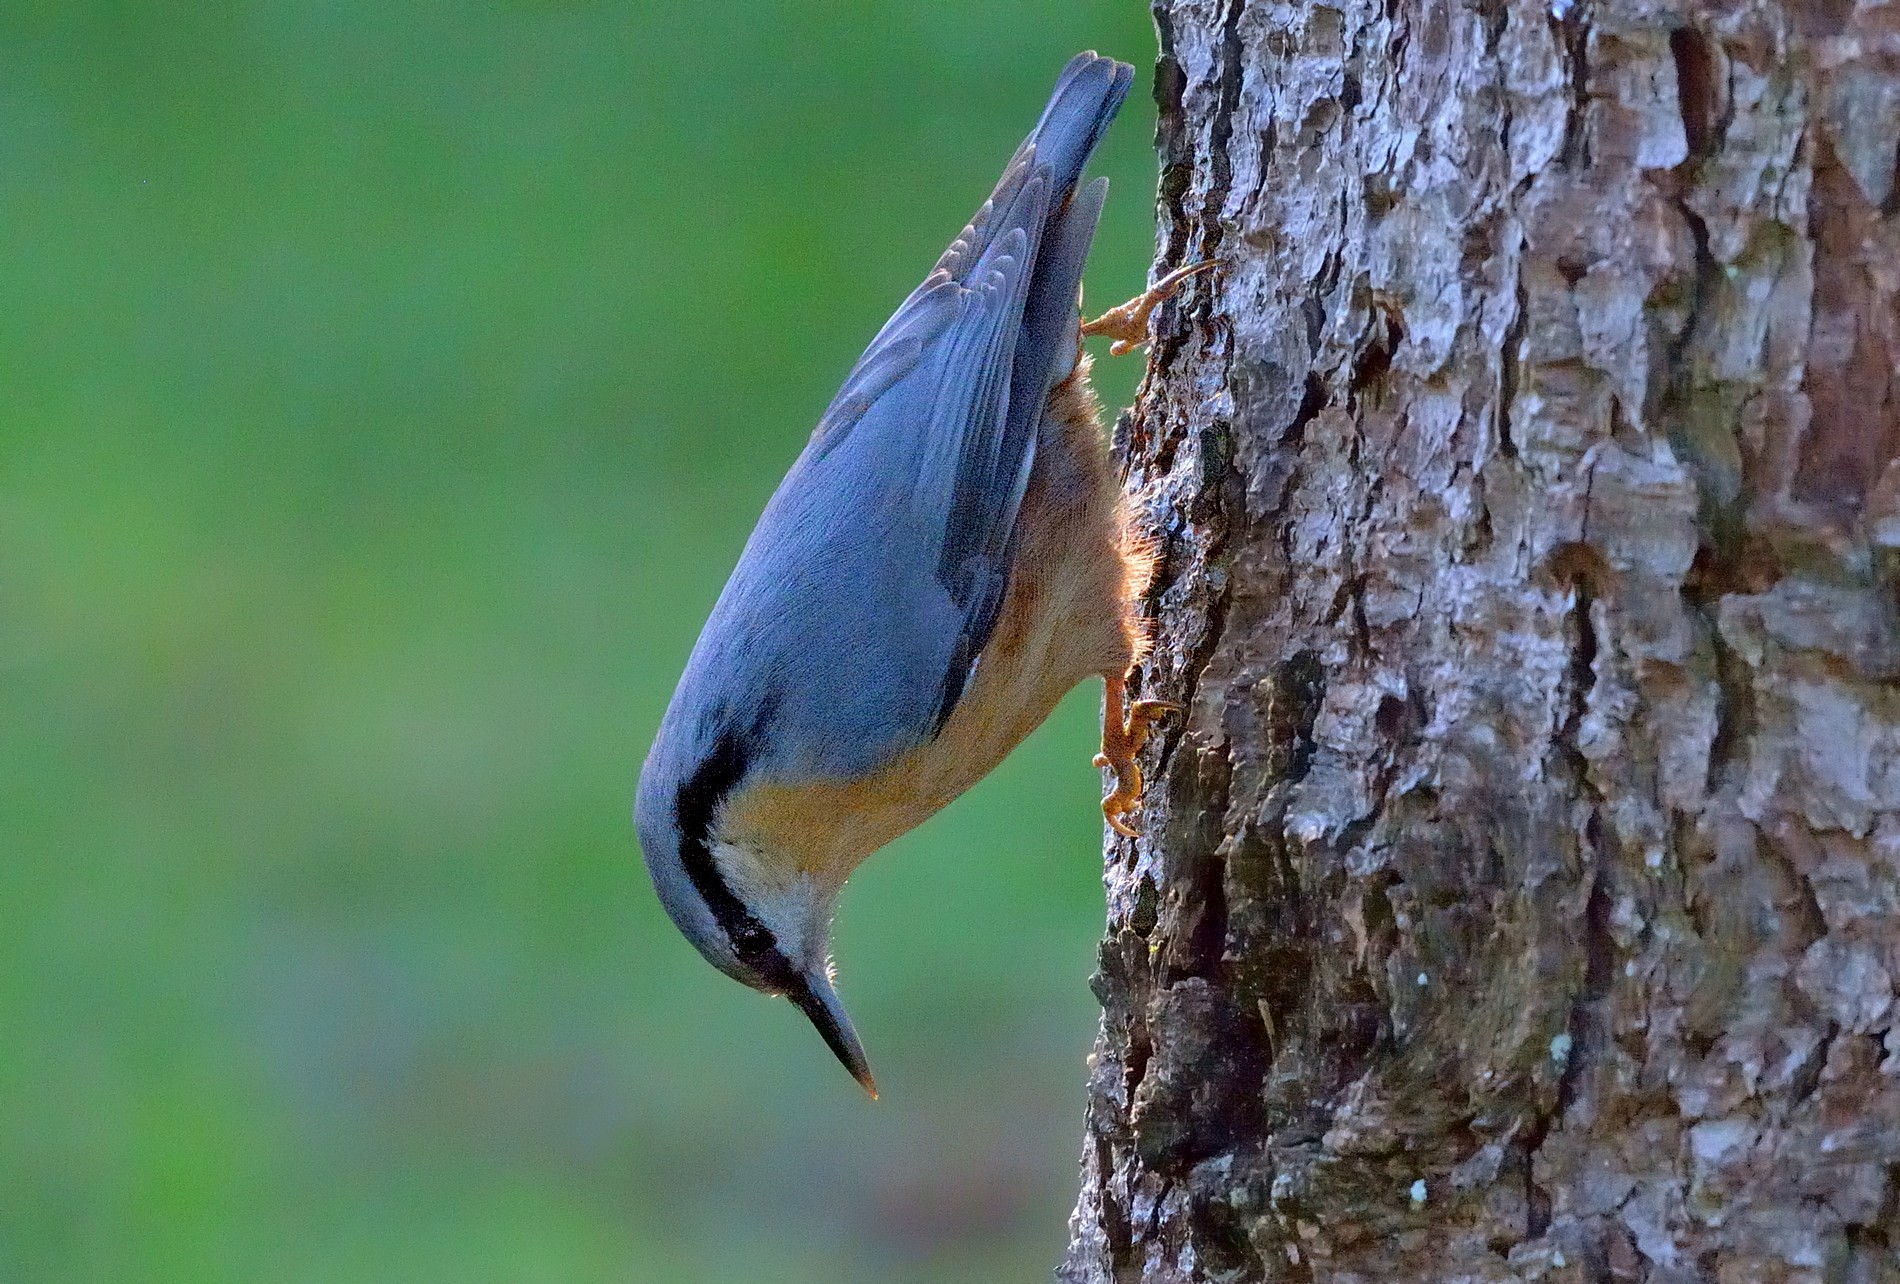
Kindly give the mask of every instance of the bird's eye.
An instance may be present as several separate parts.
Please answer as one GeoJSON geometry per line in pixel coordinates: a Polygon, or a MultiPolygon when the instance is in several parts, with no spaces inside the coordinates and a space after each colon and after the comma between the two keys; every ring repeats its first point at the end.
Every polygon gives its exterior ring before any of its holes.
{"type": "Polygon", "coordinates": [[[775,942],[769,931],[755,921],[742,924],[731,936],[732,945],[736,955],[743,960],[754,961],[775,950],[775,942]]]}
{"type": "Polygon", "coordinates": [[[731,931],[728,938],[736,958],[753,973],[757,987],[776,993],[790,993],[798,988],[799,978],[796,970],[781,951],[773,934],[760,921],[748,917],[731,931]]]}

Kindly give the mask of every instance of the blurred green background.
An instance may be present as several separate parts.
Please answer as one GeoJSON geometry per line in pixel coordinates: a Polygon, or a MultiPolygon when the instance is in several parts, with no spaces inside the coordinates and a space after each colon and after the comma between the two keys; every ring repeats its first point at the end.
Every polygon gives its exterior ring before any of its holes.
{"type": "MultiPolygon", "coordinates": [[[[9,0],[0,13],[0,1277],[3,1281],[999,1281],[1048,1277],[1074,1191],[1100,902],[1092,684],[975,793],[868,865],[845,895],[836,939],[843,984],[886,1094],[869,1103],[792,1009],[719,977],[672,931],[649,890],[628,819],[636,769],[695,634],[760,507],[863,344],[981,200],[1069,53],[1092,46],[1138,63],[1138,88],[1096,167],[1117,183],[1090,277],[1091,302],[1114,303],[1139,288],[1152,241],[1151,29],[1139,3],[403,3],[344,0],[176,6],[9,0]]],[[[1112,406],[1126,402],[1140,363],[1121,360],[1099,380],[1112,406]]]]}

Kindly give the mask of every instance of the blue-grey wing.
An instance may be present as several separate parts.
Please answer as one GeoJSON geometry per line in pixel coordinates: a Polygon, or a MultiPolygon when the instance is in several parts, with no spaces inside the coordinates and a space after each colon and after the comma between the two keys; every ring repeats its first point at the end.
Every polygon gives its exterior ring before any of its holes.
{"type": "Polygon", "coordinates": [[[1132,69],[1084,54],[1066,68],[1036,129],[1020,148],[985,205],[869,345],[763,515],[699,642],[669,716],[695,723],[677,730],[695,742],[717,734],[742,735],[776,775],[829,776],[860,773],[933,736],[958,701],[972,663],[989,638],[1008,583],[1016,521],[1049,388],[1072,361],[1079,277],[1103,194],[1099,182],[1077,198],[1076,185],[1089,154],[1127,91],[1132,69]],[[690,690],[697,708],[677,707],[690,690]]]}
{"type": "MultiPolygon", "coordinates": [[[[950,717],[977,657],[988,642],[1006,591],[1015,554],[1015,518],[1033,463],[1036,442],[1050,388],[1071,369],[1077,349],[1078,303],[1083,268],[1106,192],[1106,179],[1077,192],[1083,169],[1132,83],[1132,67],[1085,52],[1065,66],[1039,121],[1016,154],[998,189],[999,195],[1017,166],[1027,163],[1048,180],[1050,195],[1014,339],[1005,412],[989,438],[971,439],[961,470],[939,573],[963,609],[962,629],[946,666],[934,730],[950,717]]],[[[946,255],[946,261],[980,241],[979,218],[946,255]]]]}
{"type": "MultiPolygon", "coordinates": [[[[1013,478],[1000,484],[983,471],[999,467],[994,447],[1006,412],[1013,345],[1027,291],[1032,228],[1039,228],[1047,187],[1039,181],[1021,184],[1019,211],[960,280],[946,278],[911,300],[911,316],[895,342],[861,361],[852,383],[869,373],[877,381],[844,430],[816,436],[771,500],[707,625],[682,687],[728,690],[728,708],[715,716],[760,722],[761,765],[782,776],[807,777],[859,773],[929,736],[938,722],[946,676],[970,617],[983,517],[971,513],[973,490],[1012,519],[1022,483],[1013,478]]],[[[1019,451],[1014,466],[1027,472],[1028,459],[1019,451]]]]}

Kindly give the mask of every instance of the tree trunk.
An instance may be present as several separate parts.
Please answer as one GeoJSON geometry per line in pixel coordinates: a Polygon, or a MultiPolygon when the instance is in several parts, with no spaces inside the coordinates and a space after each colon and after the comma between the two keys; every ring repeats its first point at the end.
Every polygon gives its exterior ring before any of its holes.
{"type": "Polygon", "coordinates": [[[1083,1182],[1063,1281],[1426,1280],[1900,1280],[1900,643],[1895,590],[1900,578],[1900,5],[1873,0],[1744,0],[1692,9],[1640,0],[1159,0],[1162,266],[1218,258],[1162,313],[1149,378],[1117,441],[1163,557],[1151,598],[1158,641],[1142,692],[1188,706],[1151,748],[1144,838],[1107,847],[1108,929],[1095,985],[1106,1015],[1093,1064],[1083,1182]]]}

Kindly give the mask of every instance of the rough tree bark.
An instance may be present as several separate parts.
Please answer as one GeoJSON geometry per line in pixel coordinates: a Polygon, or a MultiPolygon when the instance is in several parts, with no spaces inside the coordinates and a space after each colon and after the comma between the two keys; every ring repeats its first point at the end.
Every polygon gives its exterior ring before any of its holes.
{"type": "Polygon", "coordinates": [[[1145,839],[1108,846],[1109,924],[1096,985],[1106,1016],[1093,1066],[1081,1196],[1063,1281],[1428,1280],[1870,1281],[1900,1279],[1900,643],[1895,591],[1900,579],[1900,4],[1863,0],[1158,0],[1162,266],[1219,258],[1163,315],[1148,381],[1117,442],[1165,556],[1152,596],[1159,642],[1144,687],[1189,709],[1152,750],[1145,839]]]}

